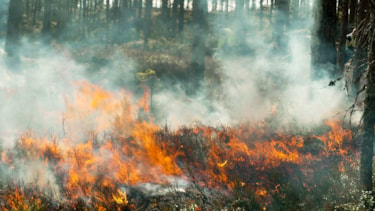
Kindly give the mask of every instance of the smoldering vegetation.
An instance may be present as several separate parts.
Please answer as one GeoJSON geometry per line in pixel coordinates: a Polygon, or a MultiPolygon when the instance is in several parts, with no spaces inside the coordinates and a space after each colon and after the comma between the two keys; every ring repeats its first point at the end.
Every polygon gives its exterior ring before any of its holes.
{"type": "MultiPolygon", "coordinates": [[[[26,32],[17,47],[18,55],[14,60],[2,49],[0,64],[1,135],[2,147],[1,207],[5,209],[24,208],[52,210],[99,209],[143,210],[220,209],[238,210],[265,209],[333,209],[335,205],[347,202],[348,195],[334,196],[337,191],[344,192],[350,188],[349,195],[359,195],[356,185],[356,154],[357,144],[348,130],[339,126],[340,122],[327,120],[342,118],[347,105],[345,93],[340,82],[332,87],[327,85],[332,78],[322,70],[318,78],[312,78],[310,55],[312,21],[308,13],[300,19],[293,20],[280,32],[266,15],[270,8],[264,5],[264,17],[259,19],[259,4],[248,15],[238,16],[232,9],[225,18],[225,11],[212,11],[208,14],[209,32],[206,38],[205,69],[201,87],[191,95],[191,44],[194,39],[191,5],[183,17],[184,31],[179,31],[180,20],[175,15],[169,22],[163,15],[162,8],[152,8],[151,31],[149,36],[145,29],[148,19],[141,15],[146,9],[129,9],[129,16],[120,16],[120,7],[112,5],[108,8],[103,4],[93,4],[92,11],[77,7],[70,10],[74,16],[59,15],[63,10],[57,5],[52,9],[51,28],[47,35],[42,33],[43,28],[42,19],[45,9],[37,10],[35,24],[32,16],[26,16],[24,28],[26,32]],[[281,33],[279,40],[275,40],[275,33],[281,33]]],[[[0,44],[5,50],[5,38],[0,44]]]]}

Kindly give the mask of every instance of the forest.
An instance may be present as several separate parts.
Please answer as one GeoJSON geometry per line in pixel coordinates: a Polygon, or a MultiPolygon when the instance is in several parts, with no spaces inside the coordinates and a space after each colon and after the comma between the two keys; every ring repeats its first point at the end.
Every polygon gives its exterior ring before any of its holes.
{"type": "Polygon", "coordinates": [[[373,181],[375,125],[375,2],[371,0],[1,0],[0,10],[0,210],[174,210],[178,211],[225,210],[241,211],[254,210],[375,210],[375,195],[373,181]]]}

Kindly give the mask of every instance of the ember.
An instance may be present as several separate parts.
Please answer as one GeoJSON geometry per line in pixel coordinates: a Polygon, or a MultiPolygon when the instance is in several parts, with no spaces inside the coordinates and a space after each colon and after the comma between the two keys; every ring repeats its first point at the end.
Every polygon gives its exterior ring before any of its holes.
{"type": "Polygon", "coordinates": [[[334,120],[325,121],[325,126],[312,131],[290,134],[285,131],[273,131],[265,122],[253,124],[245,123],[228,127],[212,127],[199,125],[189,128],[183,127],[175,131],[154,124],[145,104],[147,97],[142,98],[140,103],[135,102],[125,93],[112,93],[87,82],[81,82],[74,99],[66,99],[67,110],[64,114],[65,137],[40,137],[31,131],[24,133],[19,139],[14,148],[3,149],[1,153],[2,170],[10,176],[2,179],[2,185],[8,187],[0,192],[0,206],[2,210],[22,209],[78,209],[107,210],[125,210],[153,208],[175,209],[193,207],[192,210],[210,210],[220,208],[237,209],[235,208],[264,210],[281,209],[292,206],[300,209],[315,208],[317,200],[326,207],[331,206],[328,196],[330,190],[345,186],[342,176],[355,172],[357,168],[357,155],[351,132],[342,128],[340,121],[334,120]],[[139,112],[144,112],[149,116],[146,121],[138,116],[139,112]],[[28,168],[31,163],[34,168],[28,168]]]}

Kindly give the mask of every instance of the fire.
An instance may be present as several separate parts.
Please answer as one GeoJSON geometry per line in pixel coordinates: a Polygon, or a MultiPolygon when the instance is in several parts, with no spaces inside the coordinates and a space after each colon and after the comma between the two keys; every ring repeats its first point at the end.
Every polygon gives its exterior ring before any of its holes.
{"type": "MultiPolygon", "coordinates": [[[[265,122],[228,127],[215,128],[198,125],[192,128],[183,128],[172,132],[153,123],[150,118],[144,118],[149,110],[147,105],[148,93],[137,103],[123,92],[113,93],[87,82],[77,83],[79,88],[73,99],[65,98],[67,111],[63,115],[65,132],[63,136],[40,137],[31,131],[25,133],[18,140],[15,149],[4,149],[1,153],[1,162],[11,171],[19,170],[21,166],[32,161],[42,162],[45,172],[36,172],[37,175],[47,175],[49,171],[56,180],[53,185],[58,186],[54,190],[59,192],[56,196],[60,202],[76,207],[81,203],[88,204],[98,210],[106,210],[107,206],[117,211],[122,206],[134,206],[131,195],[124,187],[135,187],[141,184],[158,184],[162,187],[178,177],[189,184],[194,184],[199,187],[228,192],[236,190],[248,191],[254,193],[254,200],[262,204],[261,210],[272,208],[272,199],[285,197],[288,184],[295,183],[309,191],[320,189],[313,175],[317,164],[327,165],[323,160],[333,155],[344,158],[334,163],[340,172],[345,172],[346,163],[353,162],[350,149],[352,138],[351,132],[342,128],[338,120],[326,121],[327,132],[321,135],[291,134],[269,130],[265,122]]],[[[5,209],[28,209],[28,196],[22,189],[15,189],[14,193],[0,194],[6,201],[6,206],[0,205],[5,209]]],[[[49,190],[46,182],[40,182],[36,184],[40,190],[49,190]]],[[[34,197],[34,204],[41,203],[41,198],[34,197]]]]}

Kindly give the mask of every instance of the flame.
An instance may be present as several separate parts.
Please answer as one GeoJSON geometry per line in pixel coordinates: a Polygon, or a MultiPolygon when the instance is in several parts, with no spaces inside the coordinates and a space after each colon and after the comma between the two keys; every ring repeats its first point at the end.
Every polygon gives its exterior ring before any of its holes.
{"type": "MultiPolygon", "coordinates": [[[[276,173],[282,178],[294,178],[293,172],[296,168],[305,181],[298,182],[308,191],[319,189],[313,178],[314,162],[323,161],[333,155],[345,158],[336,164],[339,172],[345,172],[346,164],[353,163],[349,146],[352,140],[351,132],[342,128],[336,119],[324,122],[329,128],[326,133],[319,135],[296,135],[270,130],[265,122],[250,123],[232,127],[214,128],[200,125],[190,128],[182,128],[176,131],[171,131],[162,128],[152,122],[152,118],[147,118],[149,94],[145,88],[145,95],[137,102],[124,92],[111,92],[87,82],[76,83],[79,88],[73,98],[65,98],[67,110],[63,113],[65,133],[61,136],[41,137],[31,131],[26,132],[18,139],[15,149],[3,149],[0,161],[12,171],[18,170],[30,161],[41,161],[43,167],[50,171],[36,173],[43,176],[51,171],[56,180],[59,200],[74,204],[81,198],[97,210],[106,210],[106,206],[112,203],[113,209],[119,209],[119,206],[130,206],[131,202],[129,194],[120,187],[135,186],[143,183],[166,184],[176,177],[182,178],[188,182],[212,189],[221,189],[230,191],[236,188],[251,189],[264,210],[269,209],[273,195],[285,197],[281,190],[287,185],[284,181],[274,180],[264,173],[274,169],[280,169],[276,173]],[[324,149],[317,148],[315,154],[308,150],[308,140],[319,141],[318,146],[322,145],[324,149]]],[[[13,209],[28,209],[28,197],[23,190],[16,189],[13,193],[3,194],[8,208],[13,209]]],[[[47,190],[49,185],[40,181],[43,177],[37,182],[39,190],[47,190]]],[[[42,202],[35,199],[33,203],[37,204],[42,202]]]]}
{"type": "Polygon", "coordinates": [[[126,193],[127,192],[124,192],[119,189],[117,190],[117,194],[112,194],[113,200],[118,204],[128,204],[126,193]]]}

